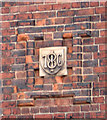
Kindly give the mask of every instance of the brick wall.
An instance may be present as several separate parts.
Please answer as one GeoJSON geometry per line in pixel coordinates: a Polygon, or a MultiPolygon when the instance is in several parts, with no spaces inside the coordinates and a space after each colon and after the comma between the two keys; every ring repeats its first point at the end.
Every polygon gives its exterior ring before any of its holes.
{"type": "Polygon", "coordinates": [[[44,2],[2,2],[1,8],[2,18],[2,44],[0,41],[0,45],[2,50],[2,68],[1,72],[2,78],[0,85],[2,89],[2,94],[0,98],[1,102],[0,103],[2,110],[1,116],[4,118],[79,118],[83,119],[90,118],[106,118],[105,115],[106,95],[105,97],[106,85],[106,80],[107,64],[106,57],[107,53],[106,34],[107,32],[105,28],[107,19],[106,14],[106,2],[66,2],[68,3],[60,2],[44,2]],[[47,47],[53,47],[56,46],[67,46],[67,64],[68,76],[57,76],[39,77],[39,49],[47,47]]]}

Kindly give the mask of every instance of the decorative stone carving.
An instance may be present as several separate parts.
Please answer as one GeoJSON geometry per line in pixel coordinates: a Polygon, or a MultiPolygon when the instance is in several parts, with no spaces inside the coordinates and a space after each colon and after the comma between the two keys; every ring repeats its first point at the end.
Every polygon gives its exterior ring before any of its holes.
{"type": "Polygon", "coordinates": [[[65,47],[50,47],[46,48],[40,48],[39,55],[39,74],[40,76],[55,75],[59,75],[59,76],[63,75],[67,75],[67,69],[66,60],[67,48],[65,47]]]}

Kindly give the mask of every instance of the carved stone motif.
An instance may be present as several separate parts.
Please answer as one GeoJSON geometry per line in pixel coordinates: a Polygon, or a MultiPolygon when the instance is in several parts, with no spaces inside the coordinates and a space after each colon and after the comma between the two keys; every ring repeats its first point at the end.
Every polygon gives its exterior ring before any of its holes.
{"type": "Polygon", "coordinates": [[[67,48],[65,47],[50,47],[46,48],[40,48],[39,55],[39,74],[40,76],[53,75],[67,75],[66,59],[67,48]]]}

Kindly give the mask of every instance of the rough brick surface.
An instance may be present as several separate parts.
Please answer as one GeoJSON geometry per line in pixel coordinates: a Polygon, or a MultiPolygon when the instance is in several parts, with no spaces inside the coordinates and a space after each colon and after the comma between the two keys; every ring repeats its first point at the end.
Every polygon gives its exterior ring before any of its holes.
{"type": "Polygon", "coordinates": [[[106,83],[107,73],[107,33],[106,27],[107,21],[106,10],[107,2],[101,2],[101,0],[95,2],[91,2],[87,0],[87,2],[74,2],[70,0],[65,1],[65,0],[40,0],[33,2],[0,2],[0,9],[2,14],[0,16],[0,62],[3,64],[0,67],[0,82],[0,118],[19,118],[28,119],[32,118],[36,119],[40,118],[65,119],[91,119],[95,118],[97,119],[101,118],[105,120],[106,118],[106,108],[107,103],[106,96],[107,81],[106,83]],[[62,46],[67,46],[67,67],[68,75],[64,76],[53,76],[39,77],[39,49],[47,47],[59,47],[62,46]]]}

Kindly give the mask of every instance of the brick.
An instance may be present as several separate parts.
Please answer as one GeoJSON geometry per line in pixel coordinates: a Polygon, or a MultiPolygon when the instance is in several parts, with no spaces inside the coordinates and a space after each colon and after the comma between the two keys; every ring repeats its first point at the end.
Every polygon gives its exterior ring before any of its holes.
{"type": "Polygon", "coordinates": [[[68,68],[75,67],[81,67],[82,64],[81,61],[67,61],[67,66],[68,68]]]}
{"type": "Polygon", "coordinates": [[[12,87],[6,87],[2,88],[3,95],[4,94],[9,93],[7,94],[14,93],[14,88],[12,87]]]}
{"type": "Polygon", "coordinates": [[[91,104],[93,105],[90,105],[90,111],[95,111],[99,110],[99,105],[95,104],[91,104]]]}
{"type": "Polygon", "coordinates": [[[98,81],[98,76],[96,75],[85,75],[84,74],[83,79],[86,83],[87,80],[87,82],[92,81],[98,81]]]}
{"type": "Polygon", "coordinates": [[[25,65],[12,65],[12,71],[21,71],[25,70],[25,65]]]}
{"type": "Polygon", "coordinates": [[[2,60],[2,64],[5,65],[10,65],[14,64],[14,58],[7,58],[9,59],[3,58],[2,60]]]}
{"type": "Polygon", "coordinates": [[[98,65],[98,61],[96,60],[91,61],[87,60],[89,61],[84,61],[83,63],[83,67],[97,67],[98,65]]]}
{"type": "Polygon", "coordinates": [[[52,10],[53,6],[51,5],[38,5],[38,10],[41,11],[52,10]]]}
{"type": "Polygon", "coordinates": [[[20,20],[22,21],[18,21],[17,24],[19,26],[26,26],[33,25],[31,26],[35,25],[35,21],[33,20],[20,20]]]}
{"type": "Polygon", "coordinates": [[[100,45],[99,48],[100,51],[106,51],[107,49],[107,45],[106,44],[104,45],[100,45]]]}
{"type": "Polygon", "coordinates": [[[49,118],[47,119],[52,119],[52,115],[50,114],[42,114],[40,115],[35,115],[35,118],[38,119],[42,118],[46,119],[49,118]]]}
{"type": "Polygon", "coordinates": [[[10,27],[10,23],[8,22],[2,22],[1,27],[4,28],[9,28],[10,27]]]}
{"type": "Polygon", "coordinates": [[[99,88],[97,89],[101,88],[105,88],[106,86],[106,82],[98,82],[100,83],[97,82],[95,83],[93,83],[93,88],[99,88]]]}
{"type": "Polygon", "coordinates": [[[86,98],[75,98],[73,104],[90,104],[91,103],[91,99],[88,97],[86,98]]]}
{"type": "Polygon", "coordinates": [[[10,94],[5,93],[7,94],[3,94],[3,100],[12,100],[12,95],[10,94]]]}
{"type": "Polygon", "coordinates": [[[29,108],[22,108],[22,114],[29,114],[29,108]]]}
{"type": "Polygon", "coordinates": [[[26,54],[27,55],[35,55],[35,50],[33,49],[27,49],[26,54]]]}
{"type": "Polygon", "coordinates": [[[4,14],[9,13],[9,7],[6,7],[1,9],[1,13],[4,14]]]}
{"type": "Polygon", "coordinates": [[[38,70],[39,68],[39,64],[37,63],[28,63],[30,64],[26,64],[26,69],[33,69],[38,70]]]}
{"type": "Polygon", "coordinates": [[[73,16],[74,15],[74,11],[72,10],[68,10],[64,11],[58,11],[57,13],[57,17],[62,17],[69,16],[73,16]]]}
{"type": "Polygon", "coordinates": [[[40,13],[34,13],[33,15],[33,19],[44,19],[49,18],[56,17],[56,16],[55,12],[42,12],[40,13]]]}
{"type": "Polygon", "coordinates": [[[14,19],[21,20],[23,20],[32,19],[33,17],[31,13],[25,13],[27,14],[22,13],[14,15],[14,19]]]}
{"type": "Polygon", "coordinates": [[[105,37],[98,37],[100,38],[95,38],[95,43],[98,44],[102,44],[107,42],[106,40],[107,38],[105,37]]]}
{"type": "Polygon", "coordinates": [[[73,2],[72,4],[72,8],[81,8],[81,3],[79,2],[73,2]]]}
{"type": "Polygon", "coordinates": [[[17,102],[17,106],[21,106],[19,107],[26,106],[34,106],[34,100],[18,100],[17,102]]]}
{"type": "Polygon", "coordinates": [[[9,72],[11,73],[2,73],[2,79],[10,79],[15,78],[15,73],[13,72],[9,72]]]}
{"type": "Polygon", "coordinates": [[[105,29],[105,24],[107,23],[103,22],[98,22],[100,23],[96,23],[94,24],[93,22],[92,27],[94,29],[105,29]]]}
{"type": "Polygon", "coordinates": [[[53,18],[49,19],[46,19],[46,25],[55,25],[55,19],[53,18]]]}
{"type": "Polygon", "coordinates": [[[36,108],[31,108],[31,113],[39,113],[39,108],[35,107],[36,108]]]}
{"type": "Polygon", "coordinates": [[[11,109],[9,108],[7,108],[3,110],[3,114],[6,115],[10,115],[11,113],[11,109]]]}
{"type": "Polygon", "coordinates": [[[4,108],[7,108],[16,107],[16,101],[4,101],[2,104],[3,109],[4,108]]]}
{"type": "Polygon", "coordinates": [[[64,119],[65,118],[65,114],[63,113],[56,113],[58,114],[54,114],[54,119],[64,119]]]}
{"type": "Polygon", "coordinates": [[[89,38],[85,39],[83,39],[83,45],[92,45],[94,42],[94,40],[89,38]]]}
{"type": "Polygon", "coordinates": [[[41,78],[37,78],[35,81],[35,85],[42,85],[43,83],[43,79],[41,78]]]}
{"type": "Polygon", "coordinates": [[[42,99],[37,99],[35,105],[38,106],[53,106],[54,104],[54,100],[52,98],[51,100],[47,99],[44,99],[40,100],[42,99]]]}
{"type": "Polygon", "coordinates": [[[94,69],[94,73],[98,73],[96,74],[101,73],[105,73],[106,71],[106,67],[102,67],[104,66],[100,67],[95,67],[94,69]]]}
{"type": "Polygon", "coordinates": [[[95,7],[99,6],[99,2],[95,1],[97,2],[90,2],[90,7],[95,7]]]}
{"type": "Polygon", "coordinates": [[[24,99],[25,98],[25,94],[23,93],[18,93],[17,96],[18,99],[24,99]]]}
{"type": "Polygon", "coordinates": [[[61,106],[58,106],[58,112],[69,112],[70,110],[70,106],[63,106],[65,107],[61,106]]]}
{"type": "Polygon", "coordinates": [[[89,8],[91,9],[84,9],[78,10],[76,11],[76,15],[80,16],[81,15],[87,15],[88,12],[88,15],[93,15],[94,13],[94,8],[89,8]]]}
{"type": "Polygon", "coordinates": [[[93,70],[92,68],[84,68],[83,70],[83,74],[92,74],[93,70]]]}
{"type": "Polygon", "coordinates": [[[13,35],[15,34],[15,29],[4,29],[6,30],[2,30],[2,36],[13,35]]]}
{"type": "Polygon", "coordinates": [[[100,32],[100,36],[106,36],[107,34],[107,30],[101,30],[100,32]]]}
{"type": "Polygon", "coordinates": [[[99,21],[100,20],[100,16],[98,15],[92,15],[94,16],[90,16],[90,21],[99,21]]]}
{"type": "Polygon", "coordinates": [[[17,43],[16,45],[16,49],[26,49],[26,43],[24,42],[22,43],[17,43]]]}
{"type": "Polygon", "coordinates": [[[20,72],[16,72],[16,78],[18,79],[22,79],[26,78],[26,72],[24,71],[18,71],[20,72]]]}
{"type": "Polygon", "coordinates": [[[12,108],[12,114],[16,115],[21,113],[20,108],[12,108]]]}
{"type": "Polygon", "coordinates": [[[66,117],[66,118],[70,119],[75,118],[84,118],[84,113],[68,113],[66,117]]]}
{"type": "Polygon", "coordinates": [[[101,60],[100,61],[100,66],[107,66],[107,59],[103,59],[101,60]]]}
{"type": "Polygon", "coordinates": [[[29,13],[30,12],[32,12],[37,10],[37,6],[35,5],[32,5],[28,6],[29,13]]]}
{"type": "Polygon", "coordinates": [[[25,50],[14,50],[16,51],[11,51],[12,56],[14,57],[25,56],[25,50]]]}
{"type": "Polygon", "coordinates": [[[76,17],[74,17],[74,22],[81,22],[86,21],[90,21],[90,16],[80,16],[82,17],[78,16],[76,17]]]}
{"type": "Polygon", "coordinates": [[[106,12],[105,9],[105,7],[99,7],[95,9],[95,13],[98,14],[102,14],[106,12]]]}
{"type": "Polygon", "coordinates": [[[89,7],[89,2],[81,2],[81,8],[85,8],[89,7]]]}
{"type": "Polygon", "coordinates": [[[105,14],[101,14],[101,21],[107,21],[107,15],[105,14]]]}
{"type": "Polygon", "coordinates": [[[89,111],[90,109],[89,110],[89,105],[85,105],[83,106],[82,104],[81,109],[81,111],[89,111]]]}
{"type": "Polygon", "coordinates": [[[20,58],[16,58],[16,64],[21,64],[25,63],[25,58],[21,57],[20,58]]]}
{"type": "Polygon", "coordinates": [[[49,107],[43,107],[45,108],[40,108],[40,113],[49,113],[50,110],[49,107]]]}
{"type": "Polygon", "coordinates": [[[17,40],[18,42],[22,41],[26,41],[29,40],[29,39],[28,35],[24,34],[19,34],[17,40]]]}
{"type": "Polygon", "coordinates": [[[63,35],[63,39],[68,39],[73,37],[72,33],[64,33],[63,35]]]}
{"type": "Polygon", "coordinates": [[[63,105],[67,106],[65,105],[69,105],[72,104],[72,100],[73,99],[69,98],[64,99],[66,98],[55,98],[54,101],[55,105],[59,106],[63,105]]]}
{"type": "Polygon", "coordinates": [[[53,40],[53,36],[52,33],[49,33],[44,35],[44,39],[49,41],[52,40],[53,40]]]}
{"type": "Polygon", "coordinates": [[[66,30],[70,30],[83,29],[83,28],[86,29],[90,29],[91,28],[90,23],[86,23],[84,24],[83,22],[82,24],[78,24],[66,25],[65,28],[66,30]]]}
{"type": "Polygon", "coordinates": [[[93,99],[93,103],[104,103],[104,97],[94,97],[93,99]]]}
{"type": "Polygon", "coordinates": [[[38,26],[42,26],[46,25],[46,19],[40,19],[42,20],[37,20],[36,25],[38,26]]]}
{"type": "Polygon", "coordinates": [[[73,77],[70,76],[68,77],[64,77],[63,82],[64,83],[79,82],[81,82],[82,78],[81,76],[71,76],[73,77]]]}
{"type": "Polygon", "coordinates": [[[98,46],[84,46],[83,49],[84,52],[97,52],[98,50],[98,46]]]}

